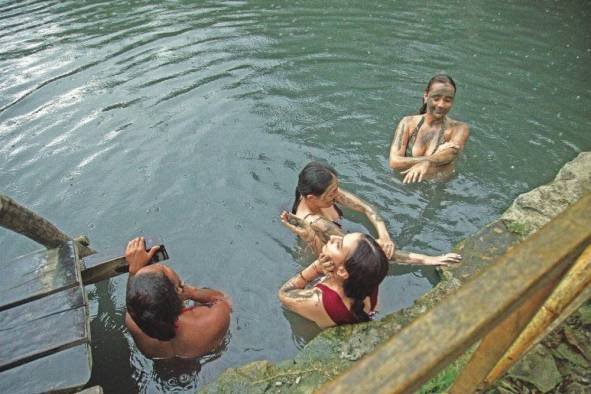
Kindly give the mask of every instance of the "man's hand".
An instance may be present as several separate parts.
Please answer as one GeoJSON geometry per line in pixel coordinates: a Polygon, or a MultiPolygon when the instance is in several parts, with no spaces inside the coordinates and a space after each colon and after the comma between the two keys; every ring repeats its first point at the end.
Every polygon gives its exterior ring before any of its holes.
{"type": "Polygon", "coordinates": [[[421,182],[428,171],[430,167],[430,162],[426,160],[418,163],[406,170],[401,172],[401,174],[406,174],[403,180],[403,184],[405,184],[417,182],[421,182]]]}
{"type": "Polygon", "coordinates": [[[148,264],[159,249],[159,246],[155,246],[150,249],[150,251],[146,252],[145,247],[145,242],[144,237],[140,237],[131,240],[127,245],[125,252],[125,257],[127,262],[129,266],[129,274],[132,275],[136,274],[139,270],[148,264]]]}
{"type": "Polygon", "coordinates": [[[381,248],[388,259],[389,260],[393,257],[395,250],[395,245],[393,241],[388,237],[389,238],[378,238],[376,241],[381,248]]]}

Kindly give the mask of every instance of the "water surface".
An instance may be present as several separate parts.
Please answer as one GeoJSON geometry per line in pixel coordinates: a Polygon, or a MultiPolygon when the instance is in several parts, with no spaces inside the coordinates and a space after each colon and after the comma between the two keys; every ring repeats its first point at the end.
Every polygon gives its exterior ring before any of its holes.
{"type": "MultiPolygon", "coordinates": [[[[501,213],[516,195],[551,179],[562,164],[591,147],[589,128],[591,38],[589,2],[529,1],[414,2],[405,0],[362,3],[350,1],[294,1],[282,4],[267,1],[167,2],[4,1],[0,3],[0,184],[2,192],[51,219],[69,234],[87,234],[96,250],[122,250],[127,239],[144,233],[163,237],[172,259],[170,264],[187,282],[226,290],[236,300],[226,349],[207,360],[180,363],[152,362],[138,353],[123,325],[126,277],[122,276],[88,289],[92,316],[94,368],[92,383],[102,385],[106,392],[190,391],[212,379],[225,369],[262,358],[277,361],[292,357],[315,330],[280,308],[275,291],[310,258],[278,220],[278,212],[291,206],[298,171],[311,159],[324,159],[337,168],[343,185],[378,207],[399,247],[426,253],[442,253],[501,213]],[[471,124],[471,136],[454,177],[447,183],[403,186],[399,177],[387,168],[387,153],[396,121],[419,108],[422,90],[432,74],[443,71],[453,76],[459,85],[452,117],[471,124]]],[[[434,273],[426,268],[397,268],[381,287],[383,313],[407,306],[434,284],[434,273]]],[[[3,261],[38,248],[34,243],[7,232],[0,233],[3,261]]],[[[350,217],[367,227],[368,223],[359,214],[350,217]]]]}

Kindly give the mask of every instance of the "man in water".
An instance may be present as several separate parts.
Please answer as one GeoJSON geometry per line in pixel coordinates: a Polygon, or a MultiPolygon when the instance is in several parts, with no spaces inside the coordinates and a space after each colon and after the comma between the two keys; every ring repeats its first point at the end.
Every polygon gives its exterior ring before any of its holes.
{"type": "Polygon", "coordinates": [[[149,264],[160,247],[156,246],[146,252],[144,237],[130,240],[124,253],[129,266],[129,274],[126,299],[127,309],[125,320],[127,326],[141,352],[150,358],[169,358],[176,357],[187,358],[198,357],[210,352],[222,343],[230,323],[231,303],[228,297],[216,289],[196,288],[184,283],[171,268],[163,264],[149,264]],[[197,304],[187,307],[183,304],[187,301],[193,301],[197,304]]]}

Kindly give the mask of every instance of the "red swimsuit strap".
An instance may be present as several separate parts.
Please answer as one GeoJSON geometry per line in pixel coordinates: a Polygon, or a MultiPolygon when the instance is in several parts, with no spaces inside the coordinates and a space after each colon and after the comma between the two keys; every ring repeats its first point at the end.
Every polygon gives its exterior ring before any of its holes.
{"type": "Polygon", "coordinates": [[[323,305],[325,310],[332,320],[338,325],[356,323],[357,319],[353,314],[346,306],[343,302],[339,294],[324,284],[319,283],[315,286],[321,290],[323,296],[322,299],[323,305]]]}
{"type": "MultiPolygon", "coordinates": [[[[357,318],[355,316],[347,307],[338,293],[329,287],[319,282],[315,287],[320,289],[323,295],[322,300],[324,308],[329,316],[337,325],[346,324],[350,324],[358,322],[357,318]]],[[[377,305],[378,293],[378,287],[370,294],[370,309],[373,311],[377,305]]]]}

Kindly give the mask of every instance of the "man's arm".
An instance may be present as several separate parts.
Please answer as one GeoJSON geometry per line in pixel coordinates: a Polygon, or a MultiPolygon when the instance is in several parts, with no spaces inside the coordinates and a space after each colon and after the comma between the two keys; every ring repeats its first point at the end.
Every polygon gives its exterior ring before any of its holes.
{"type": "Polygon", "coordinates": [[[198,288],[185,284],[182,287],[182,291],[181,298],[184,300],[192,300],[204,304],[211,304],[215,303],[219,301],[225,301],[229,303],[229,299],[227,295],[220,291],[214,289],[202,288],[198,288]]]}

